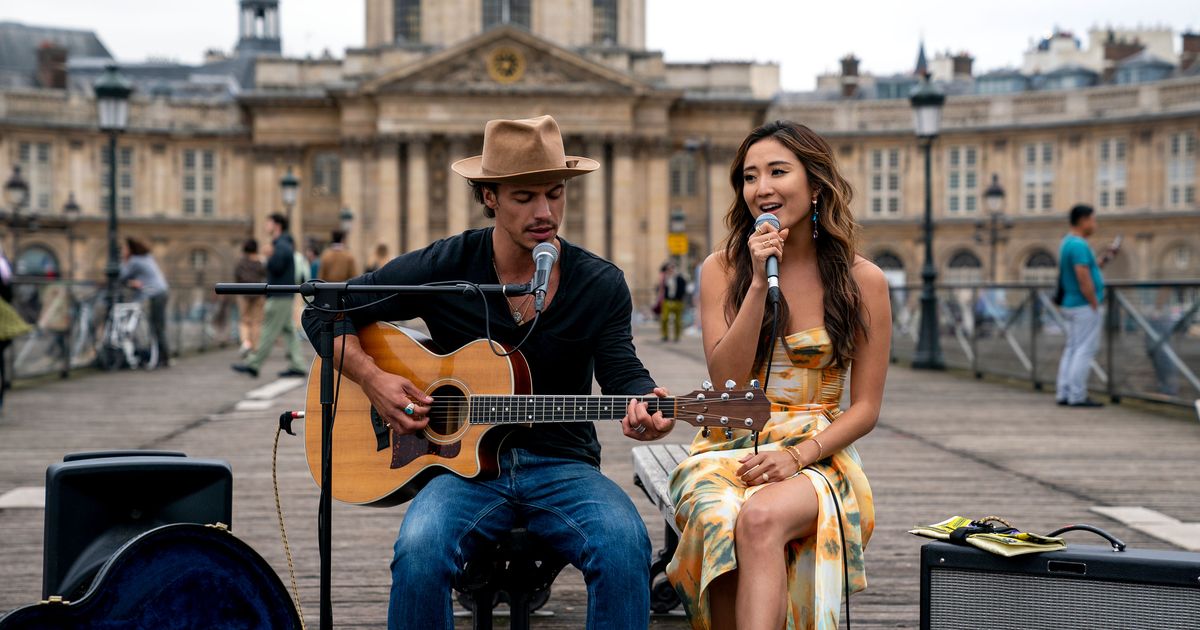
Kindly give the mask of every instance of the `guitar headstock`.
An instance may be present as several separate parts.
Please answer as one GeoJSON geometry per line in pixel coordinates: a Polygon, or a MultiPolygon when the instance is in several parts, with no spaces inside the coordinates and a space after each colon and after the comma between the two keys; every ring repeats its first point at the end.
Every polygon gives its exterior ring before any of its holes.
{"type": "Polygon", "coordinates": [[[728,381],[726,391],[718,392],[712,390],[710,385],[706,382],[705,389],[696,390],[686,395],[675,397],[675,417],[694,426],[761,431],[769,420],[771,413],[771,403],[757,381],[751,381],[751,387],[747,389],[733,389],[734,385],[732,381],[728,381]]]}

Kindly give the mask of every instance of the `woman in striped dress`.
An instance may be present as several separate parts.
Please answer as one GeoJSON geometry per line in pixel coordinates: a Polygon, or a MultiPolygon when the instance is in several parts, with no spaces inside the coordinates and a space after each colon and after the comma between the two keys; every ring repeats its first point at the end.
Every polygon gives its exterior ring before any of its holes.
{"type": "Polygon", "coordinates": [[[684,602],[694,629],[778,629],[836,628],[842,596],[866,587],[863,552],[874,527],[873,497],[853,443],[873,429],[881,404],[890,342],[891,320],[887,282],[878,267],[855,253],[856,224],[850,209],[852,189],[840,174],[827,141],[803,125],[779,120],[754,130],[742,143],[730,172],[736,199],[727,216],[730,237],[704,264],[700,297],[705,351],[711,380],[744,383],[752,377],[764,381],[773,406],[772,418],[756,440],[748,431],[699,433],[689,456],[672,474],[671,491],[682,539],[667,573],[684,602]],[[780,300],[776,343],[770,344],[777,316],[767,302],[766,260],[773,255],[779,261],[780,300]],[[840,411],[843,383],[853,362],[849,408],[840,411]],[[774,214],[781,228],[755,222],[764,213],[774,214]]]}

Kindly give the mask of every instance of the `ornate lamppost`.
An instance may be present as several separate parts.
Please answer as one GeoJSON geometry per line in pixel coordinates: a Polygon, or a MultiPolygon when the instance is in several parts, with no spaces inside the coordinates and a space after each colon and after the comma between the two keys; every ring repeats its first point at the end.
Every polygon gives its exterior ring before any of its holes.
{"type": "Polygon", "coordinates": [[[6,201],[9,208],[9,224],[13,237],[12,265],[15,273],[19,273],[17,269],[20,255],[19,248],[19,231],[20,211],[27,201],[29,194],[29,185],[22,176],[18,165],[14,165],[11,176],[6,182],[4,188],[6,201]]]}
{"type": "Polygon", "coordinates": [[[991,183],[985,190],[983,194],[985,206],[989,212],[989,220],[987,224],[983,222],[976,222],[976,241],[980,243],[983,239],[983,234],[986,229],[990,251],[990,273],[992,282],[996,282],[998,278],[997,269],[997,245],[1006,239],[1004,233],[1013,228],[1012,220],[1007,217],[1004,212],[1005,191],[999,182],[998,174],[993,174],[991,183]]]}
{"type": "Polygon", "coordinates": [[[289,165],[285,174],[279,182],[280,186],[282,199],[286,209],[286,215],[290,224],[292,217],[292,209],[296,202],[298,190],[300,183],[297,177],[295,177],[289,165]]]}
{"type": "Polygon", "coordinates": [[[72,283],[76,280],[76,274],[74,252],[74,245],[75,239],[74,228],[81,214],[81,208],[75,200],[73,192],[70,191],[68,199],[62,209],[67,232],[68,277],[68,281],[72,283]]]}
{"type": "Polygon", "coordinates": [[[118,196],[117,191],[118,177],[117,142],[119,134],[125,130],[128,122],[129,100],[132,90],[131,83],[120,74],[115,64],[109,64],[94,86],[100,130],[109,134],[107,157],[109,167],[108,178],[108,258],[105,268],[107,283],[107,301],[110,312],[113,305],[116,301],[117,281],[120,268],[120,249],[118,241],[118,196]]]}
{"type": "Polygon", "coordinates": [[[910,100],[913,110],[916,136],[923,146],[925,171],[924,232],[925,260],[922,268],[921,319],[917,346],[912,366],[919,369],[944,369],[945,365],[940,347],[937,302],[935,283],[937,274],[933,259],[932,180],[931,167],[931,147],[939,132],[945,96],[932,82],[927,72],[921,82],[911,93],[910,100]]]}

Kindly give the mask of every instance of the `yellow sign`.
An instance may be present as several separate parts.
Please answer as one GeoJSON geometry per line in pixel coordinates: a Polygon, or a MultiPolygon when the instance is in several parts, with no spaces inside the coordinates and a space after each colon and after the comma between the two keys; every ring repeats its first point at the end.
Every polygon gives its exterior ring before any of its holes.
{"type": "Polygon", "coordinates": [[[682,233],[672,233],[668,235],[668,250],[670,255],[680,256],[684,256],[688,254],[689,246],[689,242],[686,234],[682,233]]]}

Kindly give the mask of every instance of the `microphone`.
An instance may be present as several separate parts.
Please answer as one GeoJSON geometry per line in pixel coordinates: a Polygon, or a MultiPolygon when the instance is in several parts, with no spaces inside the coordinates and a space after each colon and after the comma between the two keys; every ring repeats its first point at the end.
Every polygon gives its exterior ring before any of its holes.
{"type": "MultiPolygon", "coordinates": [[[[767,258],[766,265],[765,264],[768,286],[768,303],[773,305],[778,303],[781,298],[781,291],[779,287],[779,265],[777,257],[773,255],[767,258]]],[[[780,230],[780,223],[777,217],[769,213],[764,213],[755,219],[755,231],[762,224],[768,224],[775,228],[776,231],[780,230]]]]}
{"type": "Polygon", "coordinates": [[[546,241],[535,246],[532,253],[535,265],[535,271],[530,285],[535,297],[534,304],[535,313],[540,313],[543,309],[552,268],[559,254],[558,249],[546,241]]]}

